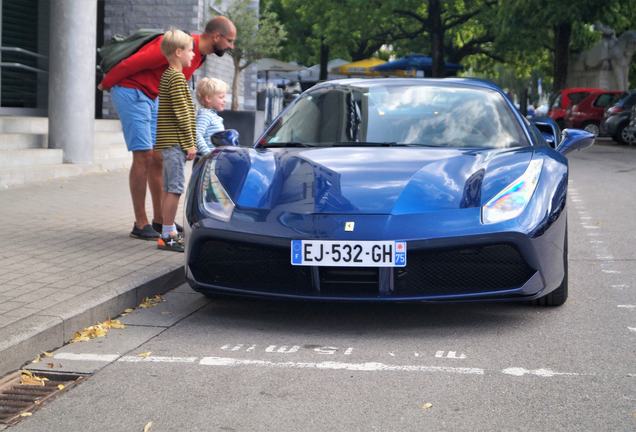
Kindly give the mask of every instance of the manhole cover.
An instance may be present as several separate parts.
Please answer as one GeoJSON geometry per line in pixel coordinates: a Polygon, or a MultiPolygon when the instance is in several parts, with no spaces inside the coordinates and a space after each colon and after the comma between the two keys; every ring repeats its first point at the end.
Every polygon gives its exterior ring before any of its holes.
{"type": "Polygon", "coordinates": [[[21,372],[16,372],[0,379],[0,424],[12,425],[41,407],[42,404],[56,396],[59,392],[64,391],[81,381],[84,375],[72,374],[37,373],[37,378],[47,378],[41,382],[45,385],[29,385],[21,383],[21,372]]]}

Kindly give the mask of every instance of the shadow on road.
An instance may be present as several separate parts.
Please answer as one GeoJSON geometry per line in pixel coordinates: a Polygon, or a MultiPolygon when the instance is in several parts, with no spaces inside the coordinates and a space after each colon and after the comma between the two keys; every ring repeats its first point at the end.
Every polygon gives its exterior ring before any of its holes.
{"type": "Polygon", "coordinates": [[[237,331],[246,330],[293,333],[318,333],[333,334],[335,329],[341,335],[350,334],[354,335],[372,332],[377,335],[413,330],[441,330],[464,331],[479,329],[479,332],[499,331],[503,329],[536,325],[537,320],[542,321],[546,316],[558,313],[558,309],[547,309],[520,303],[383,303],[320,303],[293,301],[278,301],[232,298],[220,298],[214,300],[197,314],[188,320],[189,325],[211,326],[216,329],[223,328],[230,328],[237,331]]]}

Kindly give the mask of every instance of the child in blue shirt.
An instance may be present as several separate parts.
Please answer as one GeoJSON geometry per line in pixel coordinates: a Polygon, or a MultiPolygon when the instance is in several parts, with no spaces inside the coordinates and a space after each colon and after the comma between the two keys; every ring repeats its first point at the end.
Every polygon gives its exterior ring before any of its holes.
{"type": "Polygon", "coordinates": [[[227,84],[221,80],[214,78],[210,78],[204,77],[197,82],[196,89],[196,96],[201,107],[198,109],[196,117],[196,141],[197,153],[202,156],[211,152],[213,146],[210,140],[212,134],[224,130],[223,118],[218,115],[218,112],[223,111],[225,104],[225,98],[227,90],[227,84]]]}

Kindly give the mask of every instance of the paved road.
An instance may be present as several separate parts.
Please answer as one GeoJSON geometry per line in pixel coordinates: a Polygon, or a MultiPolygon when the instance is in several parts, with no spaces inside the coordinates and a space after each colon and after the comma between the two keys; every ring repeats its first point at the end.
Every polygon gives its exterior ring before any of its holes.
{"type": "Polygon", "coordinates": [[[54,354],[55,368],[98,372],[10,430],[14,432],[33,431],[105,430],[140,431],[152,420],[152,431],[328,431],[423,431],[636,431],[636,235],[632,226],[636,210],[636,149],[604,144],[570,156],[572,169],[569,199],[570,279],[571,297],[563,308],[547,309],[518,304],[397,305],[344,305],[284,303],[237,300],[207,300],[183,286],[168,295],[165,302],[154,308],[137,311],[123,318],[129,327],[114,331],[105,339],[67,346],[54,354]]]}

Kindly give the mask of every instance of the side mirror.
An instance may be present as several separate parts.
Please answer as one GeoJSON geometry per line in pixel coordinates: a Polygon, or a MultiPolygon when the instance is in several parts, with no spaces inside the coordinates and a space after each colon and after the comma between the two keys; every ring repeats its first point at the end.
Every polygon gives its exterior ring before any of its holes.
{"type": "Polygon", "coordinates": [[[216,147],[221,146],[239,146],[239,133],[234,129],[228,129],[214,133],[211,137],[212,144],[216,147]]]}
{"type": "Polygon", "coordinates": [[[535,117],[532,122],[535,126],[540,132],[550,147],[556,148],[559,137],[559,129],[557,124],[552,119],[546,118],[537,118],[535,117]]]}
{"type": "Polygon", "coordinates": [[[586,131],[575,129],[564,129],[561,135],[561,140],[559,144],[556,148],[558,152],[564,155],[572,151],[579,150],[592,146],[595,140],[595,135],[586,131]]]}

